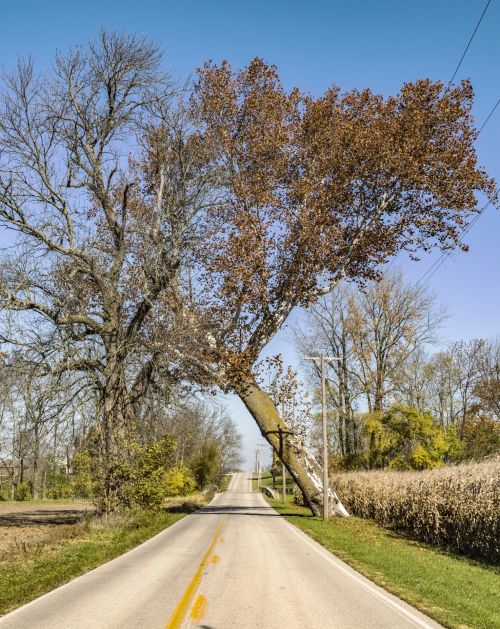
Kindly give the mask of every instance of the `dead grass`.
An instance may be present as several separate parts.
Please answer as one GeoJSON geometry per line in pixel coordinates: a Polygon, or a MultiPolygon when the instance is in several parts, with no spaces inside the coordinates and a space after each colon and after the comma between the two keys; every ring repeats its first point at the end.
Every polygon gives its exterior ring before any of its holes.
{"type": "Polygon", "coordinates": [[[500,498],[500,460],[482,463],[461,465],[423,472],[402,472],[374,471],[341,473],[333,475],[332,483],[345,506],[352,514],[373,520],[384,526],[402,531],[419,540],[452,548],[471,557],[480,557],[492,562],[500,561],[500,525],[499,520],[500,498]]]}
{"type": "Polygon", "coordinates": [[[86,521],[76,524],[54,526],[56,525],[20,527],[8,527],[0,529],[0,565],[14,561],[29,561],[54,552],[70,540],[79,539],[87,533],[88,526],[86,521]]]}

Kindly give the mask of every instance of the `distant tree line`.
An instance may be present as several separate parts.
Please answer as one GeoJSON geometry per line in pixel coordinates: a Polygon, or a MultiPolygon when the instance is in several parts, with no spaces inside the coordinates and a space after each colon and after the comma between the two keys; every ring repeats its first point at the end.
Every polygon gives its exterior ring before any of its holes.
{"type": "MultiPolygon", "coordinates": [[[[306,323],[295,331],[295,342],[300,353],[312,353],[322,349],[337,359],[328,365],[327,394],[333,464],[345,468],[370,468],[423,469],[466,460],[479,460],[500,452],[500,341],[496,339],[476,339],[451,343],[447,348],[432,354],[429,349],[438,339],[438,331],[445,318],[445,312],[436,306],[436,298],[424,288],[405,281],[401,273],[393,272],[377,283],[371,283],[361,288],[341,286],[329,296],[315,304],[306,316],[306,323]]],[[[309,435],[319,453],[320,432],[319,415],[309,423],[309,435]]],[[[319,386],[318,365],[308,363],[310,381],[316,393],[319,386]]]]}

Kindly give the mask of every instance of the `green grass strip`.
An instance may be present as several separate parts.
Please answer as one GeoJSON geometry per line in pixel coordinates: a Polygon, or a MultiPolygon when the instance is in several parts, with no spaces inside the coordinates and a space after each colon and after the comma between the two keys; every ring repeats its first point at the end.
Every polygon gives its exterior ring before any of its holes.
{"type": "Polygon", "coordinates": [[[291,504],[285,505],[279,501],[269,500],[270,504],[289,521],[362,574],[444,625],[451,628],[498,629],[500,625],[500,568],[464,558],[428,545],[410,540],[373,522],[354,517],[347,519],[335,518],[325,523],[321,519],[311,516],[308,509],[291,504]]]}
{"type": "Polygon", "coordinates": [[[91,528],[78,538],[59,542],[56,550],[44,553],[38,558],[27,561],[18,559],[10,561],[5,561],[0,564],[0,615],[17,607],[122,554],[173,524],[186,515],[185,513],[159,513],[143,519],[136,528],[117,527],[98,529],[91,528]]]}

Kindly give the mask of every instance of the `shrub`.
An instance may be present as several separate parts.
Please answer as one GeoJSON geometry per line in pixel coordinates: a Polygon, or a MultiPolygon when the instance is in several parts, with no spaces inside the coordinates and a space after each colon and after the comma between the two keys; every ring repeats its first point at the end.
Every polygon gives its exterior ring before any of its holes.
{"type": "MultiPolygon", "coordinates": [[[[114,484],[111,500],[104,495],[104,488],[102,480],[95,483],[94,492],[95,500],[99,511],[106,512],[119,507],[139,507],[143,509],[159,510],[171,490],[176,474],[170,474],[172,460],[175,449],[175,441],[170,435],[166,435],[160,439],[150,444],[143,445],[136,442],[125,442],[120,459],[116,460],[111,471],[114,484]]],[[[183,487],[188,481],[188,477],[182,473],[182,480],[177,475],[177,480],[183,487]]]]}
{"type": "Polygon", "coordinates": [[[167,495],[170,496],[186,495],[192,493],[196,487],[196,481],[190,469],[186,467],[174,467],[167,471],[165,479],[167,495]]]}
{"type": "Polygon", "coordinates": [[[449,445],[441,428],[435,425],[433,418],[430,414],[424,413],[412,407],[396,404],[384,413],[366,414],[364,430],[366,438],[369,443],[367,461],[369,468],[383,468],[388,467],[399,470],[423,470],[442,466],[449,449],[449,445]]]}
{"type": "Polygon", "coordinates": [[[459,457],[462,461],[471,460],[480,460],[500,452],[500,423],[492,418],[487,416],[471,416],[465,420],[463,428],[463,450],[459,453],[459,457]]]}
{"type": "Polygon", "coordinates": [[[137,505],[142,508],[148,508],[152,510],[159,510],[167,494],[167,473],[164,468],[160,467],[145,474],[138,474],[133,476],[128,486],[129,494],[133,504],[137,505]]]}
{"type": "Polygon", "coordinates": [[[47,475],[47,483],[46,496],[51,499],[63,499],[72,497],[72,488],[70,478],[65,471],[56,471],[47,475]]]}
{"type": "Polygon", "coordinates": [[[339,473],[332,476],[332,483],[346,508],[354,515],[375,520],[382,525],[402,531],[422,541],[451,547],[466,555],[483,558],[495,562],[500,560],[500,535],[499,512],[500,480],[500,460],[474,464],[466,464],[419,472],[372,471],[339,473]]]}
{"type": "Polygon", "coordinates": [[[87,451],[83,450],[75,453],[72,459],[72,463],[73,475],[71,481],[72,492],[75,497],[82,498],[88,498],[93,495],[94,487],[92,465],[92,459],[90,455],[87,451]]]}
{"type": "Polygon", "coordinates": [[[218,480],[221,468],[220,463],[220,450],[218,445],[214,442],[212,443],[208,443],[203,445],[192,463],[194,474],[199,488],[203,490],[207,486],[212,483],[215,484],[218,480]]]}
{"type": "Polygon", "coordinates": [[[15,489],[14,496],[15,501],[29,501],[32,497],[30,487],[28,482],[21,482],[23,483],[18,483],[15,489]]]}

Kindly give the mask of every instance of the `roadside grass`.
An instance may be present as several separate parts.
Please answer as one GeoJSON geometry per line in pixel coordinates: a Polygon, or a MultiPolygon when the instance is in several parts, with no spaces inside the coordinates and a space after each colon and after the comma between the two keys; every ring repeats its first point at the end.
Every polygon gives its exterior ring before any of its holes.
{"type": "Polygon", "coordinates": [[[15,548],[0,560],[0,614],[4,614],[21,605],[122,554],[175,523],[187,514],[191,510],[179,511],[174,512],[144,513],[129,514],[125,518],[115,517],[107,520],[89,518],[82,524],[64,527],[56,527],[44,541],[32,544],[23,544],[15,548]]]}
{"type": "Polygon", "coordinates": [[[232,478],[232,474],[224,474],[221,478],[218,489],[218,492],[223,492],[227,491],[228,488],[232,478]]]}
{"type": "MultiPolygon", "coordinates": [[[[261,474],[261,478],[260,480],[261,486],[273,487],[273,479],[272,475],[267,472],[261,474]]],[[[282,488],[282,475],[276,477],[275,486],[275,490],[279,492],[282,488]]],[[[252,488],[254,491],[257,490],[258,476],[256,473],[253,473],[252,478],[252,488]]],[[[286,479],[286,484],[287,490],[293,489],[293,479],[288,475],[286,479]]]]}
{"type": "Polygon", "coordinates": [[[326,523],[310,514],[309,509],[295,505],[289,496],[289,505],[273,499],[267,501],[289,521],[365,576],[436,620],[447,627],[458,629],[498,629],[500,625],[500,568],[452,554],[444,550],[411,540],[371,521],[353,517],[347,519],[335,518],[326,523]]]}

